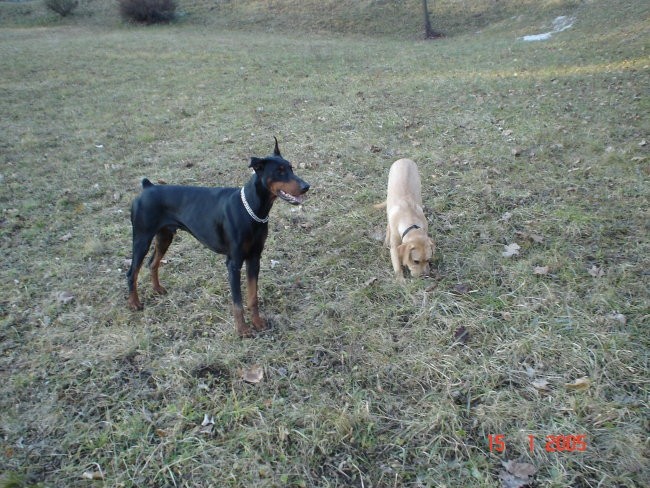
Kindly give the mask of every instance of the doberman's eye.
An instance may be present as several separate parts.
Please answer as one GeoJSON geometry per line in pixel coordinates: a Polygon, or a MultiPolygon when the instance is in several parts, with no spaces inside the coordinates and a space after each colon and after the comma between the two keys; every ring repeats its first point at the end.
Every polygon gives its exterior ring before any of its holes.
{"type": "Polygon", "coordinates": [[[420,263],[420,261],[418,260],[414,260],[414,264],[419,265],[420,263]]]}

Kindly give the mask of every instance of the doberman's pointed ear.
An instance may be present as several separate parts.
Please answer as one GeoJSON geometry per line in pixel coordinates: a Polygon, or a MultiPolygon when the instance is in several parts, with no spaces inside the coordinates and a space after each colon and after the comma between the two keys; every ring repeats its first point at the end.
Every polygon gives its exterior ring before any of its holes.
{"type": "Polygon", "coordinates": [[[273,154],[276,156],[280,156],[281,158],[280,149],[279,151],[278,141],[276,137],[274,136],[275,143],[274,152],[273,154]]]}
{"type": "Polygon", "coordinates": [[[262,170],[264,166],[265,162],[264,159],[262,159],[255,157],[251,157],[251,161],[249,167],[253,168],[256,173],[262,170]]]}

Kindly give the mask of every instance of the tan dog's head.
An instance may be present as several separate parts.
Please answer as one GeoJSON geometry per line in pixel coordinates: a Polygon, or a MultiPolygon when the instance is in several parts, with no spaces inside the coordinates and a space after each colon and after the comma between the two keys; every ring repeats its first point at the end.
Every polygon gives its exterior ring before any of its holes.
{"type": "Polygon", "coordinates": [[[432,239],[425,235],[414,235],[408,236],[408,240],[402,244],[398,246],[398,252],[402,266],[406,266],[409,270],[412,276],[416,277],[429,274],[429,267],[435,248],[435,244],[432,239]]]}

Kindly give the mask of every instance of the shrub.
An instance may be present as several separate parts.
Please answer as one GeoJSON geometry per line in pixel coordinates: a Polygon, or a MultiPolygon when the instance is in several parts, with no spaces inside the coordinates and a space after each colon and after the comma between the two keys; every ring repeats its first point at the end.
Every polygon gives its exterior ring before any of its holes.
{"type": "Polygon", "coordinates": [[[70,14],[77,8],[78,4],[78,0],[44,0],[45,6],[49,9],[55,12],[64,17],[70,14]]]}
{"type": "Polygon", "coordinates": [[[119,7],[121,15],[124,19],[146,24],[163,23],[172,21],[175,17],[176,9],[176,2],[173,0],[119,0],[119,7]]]}

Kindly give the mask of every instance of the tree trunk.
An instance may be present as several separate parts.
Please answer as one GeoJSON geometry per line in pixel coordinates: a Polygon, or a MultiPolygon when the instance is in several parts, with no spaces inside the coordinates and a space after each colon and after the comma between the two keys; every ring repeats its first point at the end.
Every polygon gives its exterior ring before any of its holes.
{"type": "Polygon", "coordinates": [[[430,20],[428,8],[428,4],[427,0],[422,0],[423,13],[424,17],[424,35],[425,39],[429,39],[441,37],[443,36],[440,33],[433,31],[430,20]]]}

